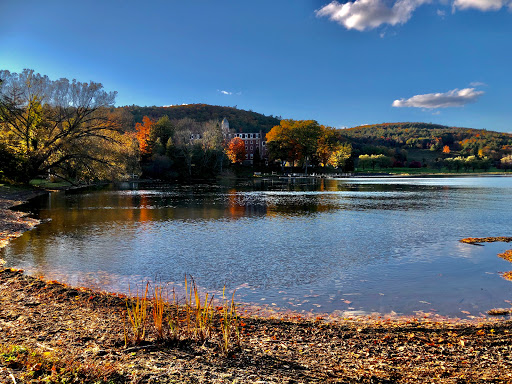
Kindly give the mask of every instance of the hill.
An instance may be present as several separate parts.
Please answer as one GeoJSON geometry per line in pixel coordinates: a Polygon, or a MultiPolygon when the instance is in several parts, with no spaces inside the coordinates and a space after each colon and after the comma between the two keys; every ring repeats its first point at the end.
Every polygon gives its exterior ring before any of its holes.
{"type": "Polygon", "coordinates": [[[498,158],[504,151],[509,152],[512,148],[512,134],[489,131],[482,129],[463,128],[416,122],[405,122],[401,123],[389,123],[360,126],[339,131],[342,138],[352,143],[353,147],[365,153],[379,147],[383,147],[395,149],[415,149],[437,151],[457,152],[463,155],[473,155],[488,156],[498,158]]]}
{"type": "Polygon", "coordinates": [[[154,106],[150,107],[130,106],[120,107],[132,113],[135,122],[141,122],[144,115],[156,120],[166,115],[172,120],[177,120],[187,118],[200,122],[215,120],[222,120],[225,116],[228,120],[231,128],[238,132],[257,132],[261,130],[266,133],[275,125],[279,125],[280,119],[273,116],[266,116],[262,114],[250,111],[243,110],[232,107],[218,106],[203,104],[189,104],[180,106],[158,107],[154,106]]]}

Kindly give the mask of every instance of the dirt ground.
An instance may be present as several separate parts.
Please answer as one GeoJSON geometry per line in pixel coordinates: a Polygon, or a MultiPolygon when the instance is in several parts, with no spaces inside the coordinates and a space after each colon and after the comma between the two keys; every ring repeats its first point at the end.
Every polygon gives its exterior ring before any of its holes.
{"type": "MultiPolygon", "coordinates": [[[[423,382],[462,383],[512,383],[512,321],[506,320],[475,322],[448,321],[438,322],[427,319],[402,319],[360,318],[326,322],[322,319],[308,320],[297,317],[277,319],[246,316],[239,319],[240,342],[231,342],[229,352],[223,351],[221,333],[216,332],[202,342],[188,338],[158,340],[152,317],[148,316],[144,341],[136,345],[131,338],[132,329],[127,317],[126,298],[82,288],[76,288],[30,276],[18,270],[0,269],[0,383],[280,383],[412,383],[423,382]]],[[[6,209],[24,198],[21,194],[0,196],[0,236],[6,241],[37,224],[36,220],[6,209]]]]}
{"type": "Polygon", "coordinates": [[[321,320],[244,318],[240,345],[233,345],[229,353],[222,352],[219,339],[213,337],[203,343],[190,340],[175,342],[157,342],[154,328],[148,320],[146,340],[141,345],[125,344],[125,330],[127,320],[125,299],[114,295],[69,287],[26,275],[19,271],[4,268],[0,273],[0,382],[97,382],[168,383],[284,383],[341,382],[364,382],[369,383],[408,382],[512,382],[512,321],[500,321],[478,323],[437,322],[417,320],[353,319],[327,323],[321,320]]]}

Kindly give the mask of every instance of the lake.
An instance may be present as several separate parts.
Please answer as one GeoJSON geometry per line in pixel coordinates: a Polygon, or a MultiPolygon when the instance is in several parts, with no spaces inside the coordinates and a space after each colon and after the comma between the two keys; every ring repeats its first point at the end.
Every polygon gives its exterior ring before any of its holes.
{"type": "Polygon", "coordinates": [[[496,255],[512,247],[509,243],[496,243],[478,246],[459,243],[463,237],[511,236],[512,177],[462,177],[453,178],[262,179],[230,185],[210,185],[126,184],[72,193],[57,192],[35,200],[19,209],[31,212],[45,222],[12,242],[0,254],[9,264],[46,278],[110,291],[125,292],[148,280],[181,285],[185,274],[191,274],[202,289],[219,294],[224,285],[231,291],[236,288],[237,301],[254,304],[268,312],[289,310],[301,313],[332,313],[342,316],[377,313],[418,316],[427,313],[453,317],[481,316],[490,308],[511,306],[512,282],[504,280],[499,273],[512,270],[512,264],[496,255]]]}

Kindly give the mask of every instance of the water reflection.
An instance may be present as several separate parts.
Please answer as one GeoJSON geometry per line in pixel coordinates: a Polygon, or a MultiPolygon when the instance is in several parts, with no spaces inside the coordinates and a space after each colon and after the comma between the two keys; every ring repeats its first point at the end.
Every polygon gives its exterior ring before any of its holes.
{"type": "Polygon", "coordinates": [[[237,287],[244,300],[273,303],[278,307],[321,311],[412,312],[429,308],[446,314],[503,305],[502,300],[510,298],[512,284],[499,278],[496,271],[511,269],[506,262],[496,257],[494,246],[475,247],[457,243],[460,238],[504,235],[512,209],[511,178],[438,179],[305,179],[259,180],[236,185],[125,185],[80,193],[53,193],[25,207],[44,219],[51,220],[14,241],[2,254],[9,264],[76,284],[100,286],[105,289],[126,291],[129,284],[156,278],[166,281],[181,281],[185,273],[192,274],[205,289],[218,290],[225,284],[232,288],[237,287]]]}

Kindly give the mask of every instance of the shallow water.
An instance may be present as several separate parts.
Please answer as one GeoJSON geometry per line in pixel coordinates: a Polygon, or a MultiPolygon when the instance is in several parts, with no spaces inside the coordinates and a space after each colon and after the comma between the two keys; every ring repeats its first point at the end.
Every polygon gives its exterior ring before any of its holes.
{"type": "Polygon", "coordinates": [[[459,243],[462,237],[509,236],[512,213],[512,177],[475,177],[471,178],[394,178],[307,180],[260,180],[232,186],[212,185],[124,185],[79,193],[54,193],[21,208],[49,221],[17,239],[1,252],[8,264],[48,278],[115,291],[125,292],[145,280],[182,283],[185,273],[194,276],[200,286],[210,292],[237,288],[237,299],[275,308],[304,312],[340,313],[344,315],[376,312],[412,315],[428,312],[449,316],[478,316],[490,308],[509,306],[508,300],[512,300],[512,283],[501,278],[498,272],[512,270],[512,264],[495,256],[512,245],[500,243],[477,246],[459,243]]]}

